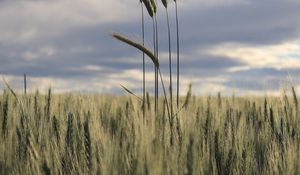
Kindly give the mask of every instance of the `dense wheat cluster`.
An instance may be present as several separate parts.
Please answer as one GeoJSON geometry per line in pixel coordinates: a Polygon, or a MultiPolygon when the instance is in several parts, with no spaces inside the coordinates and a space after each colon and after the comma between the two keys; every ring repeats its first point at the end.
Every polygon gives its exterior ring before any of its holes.
{"type": "MultiPolygon", "coordinates": [[[[299,122],[298,101],[295,93],[289,96],[284,93],[281,98],[269,97],[263,98],[226,96],[222,97],[219,93],[217,96],[197,97],[188,92],[187,96],[179,99],[185,106],[178,114],[181,125],[174,124],[174,128],[170,128],[168,116],[166,112],[166,105],[160,105],[156,118],[152,104],[153,99],[148,96],[146,104],[147,115],[143,118],[142,103],[134,98],[126,97],[72,94],[52,95],[50,89],[47,96],[38,93],[21,96],[6,90],[0,96],[0,120],[1,124],[0,151],[0,174],[109,174],[113,175],[122,174],[155,174],[159,175],[178,174],[284,174],[299,174],[299,122]],[[170,138],[170,132],[174,132],[174,140],[171,145],[170,138]]],[[[163,104],[162,97],[159,102],[163,104]]]]}

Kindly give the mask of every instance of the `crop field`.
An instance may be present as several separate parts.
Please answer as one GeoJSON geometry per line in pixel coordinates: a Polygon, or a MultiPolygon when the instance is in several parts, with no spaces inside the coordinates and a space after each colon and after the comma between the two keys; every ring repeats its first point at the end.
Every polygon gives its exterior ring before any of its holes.
{"type": "MultiPolygon", "coordinates": [[[[37,92],[32,94],[19,95],[9,90],[5,90],[0,97],[0,121],[1,125],[0,150],[0,174],[109,174],[113,175],[122,174],[218,174],[299,174],[299,124],[299,116],[298,101],[295,93],[283,93],[281,97],[247,97],[221,96],[221,95],[201,97],[195,96],[189,91],[186,97],[181,97],[179,101],[185,105],[173,118],[169,118],[166,111],[166,104],[159,106],[157,117],[151,102],[155,100],[148,96],[145,115],[143,118],[142,103],[135,98],[127,96],[116,96],[69,94],[54,95],[50,89],[48,95],[42,95],[37,92]]],[[[159,98],[159,102],[163,104],[163,98],[159,98]]]]}
{"type": "Polygon", "coordinates": [[[10,20],[0,20],[1,24],[12,28],[0,29],[0,73],[3,74],[0,89],[0,175],[239,175],[300,175],[300,118],[299,101],[296,90],[299,89],[299,79],[293,82],[291,77],[299,73],[300,61],[299,28],[288,26],[300,15],[295,1],[277,2],[252,1],[247,2],[223,1],[200,1],[196,9],[197,0],[184,1],[170,0],[138,0],[134,8],[126,5],[125,1],[44,1],[0,2],[2,6],[3,16],[9,16],[10,20]],[[282,90],[281,95],[275,96],[245,96],[243,92],[250,84],[249,92],[263,93],[264,83],[271,86],[272,94],[278,94],[283,77],[287,74],[292,85],[282,90]],[[202,94],[194,95],[191,83],[186,93],[183,86],[187,86],[190,80],[196,79],[196,91],[202,94]],[[236,85],[239,91],[238,95],[225,93],[236,85]],[[119,84],[126,94],[120,95],[115,89],[119,84]],[[213,91],[214,95],[203,95],[206,89],[213,91]],[[103,32],[112,27],[121,32],[103,32]],[[284,11],[295,12],[282,17],[284,11]],[[54,84],[54,88],[44,88],[48,84],[54,84]],[[139,11],[130,15],[125,14],[134,10],[139,11]],[[24,74],[24,80],[22,85],[20,75],[24,74]],[[121,84],[129,80],[128,87],[121,84]],[[181,12],[186,15],[181,21],[181,12]],[[31,81],[27,81],[27,75],[31,76],[31,81]],[[265,16],[272,16],[273,21],[265,16]],[[19,15],[12,14],[15,10],[19,15]],[[297,33],[298,38],[292,38],[297,33]]]}

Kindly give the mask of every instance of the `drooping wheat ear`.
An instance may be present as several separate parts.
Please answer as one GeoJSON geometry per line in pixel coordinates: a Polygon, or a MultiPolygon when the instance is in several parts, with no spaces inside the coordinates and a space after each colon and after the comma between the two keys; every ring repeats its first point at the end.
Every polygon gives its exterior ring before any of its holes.
{"type": "Polygon", "coordinates": [[[122,35],[117,33],[113,33],[112,36],[117,39],[130,45],[138,49],[146,54],[152,61],[156,67],[159,67],[159,63],[158,59],[153,53],[151,50],[142,45],[137,42],[130,39],[122,35]]]}
{"type": "Polygon", "coordinates": [[[154,11],[150,1],[148,0],[142,0],[145,5],[146,8],[151,18],[152,16],[153,18],[154,12],[154,11]]]}
{"type": "MultiPolygon", "coordinates": [[[[168,105],[168,102],[165,87],[164,82],[163,80],[161,71],[159,65],[159,60],[152,51],[143,46],[137,42],[129,39],[129,38],[126,37],[121,35],[122,34],[113,33],[112,36],[121,41],[138,49],[143,52],[147,55],[149,56],[149,57],[157,68],[158,68],[158,72],[159,72],[162,85],[165,98],[166,101],[168,105]]],[[[167,104],[168,113],[171,118],[171,114],[168,106],[167,104]]]]}

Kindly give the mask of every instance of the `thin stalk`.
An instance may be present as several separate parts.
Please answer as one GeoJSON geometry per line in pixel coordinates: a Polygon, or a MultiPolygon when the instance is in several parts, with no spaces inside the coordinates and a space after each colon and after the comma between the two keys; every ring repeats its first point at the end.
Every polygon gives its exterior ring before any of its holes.
{"type": "Polygon", "coordinates": [[[170,105],[171,111],[172,123],[173,121],[173,97],[172,82],[172,62],[171,47],[171,38],[170,27],[169,18],[168,9],[166,8],[165,7],[166,11],[167,22],[168,32],[168,37],[169,53],[169,73],[170,89],[170,105]]]}
{"type": "MultiPolygon", "coordinates": [[[[145,100],[146,96],[145,92],[146,94],[145,90],[146,92],[145,77],[145,54],[144,51],[142,57],[143,55],[143,106],[142,104],[143,108],[143,119],[145,119],[145,100]]],[[[142,2],[140,0],[141,4],[140,2],[141,6],[142,20],[142,43],[144,47],[145,45],[145,32],[144,17],[144,10],[142,2]]]]}
{"type": "MultiPolygon", "coordinates": [[[[179,36],[179,25],[178,14],[177,1],[175,0],[175,7],[176,25],[176,31],[177,37],[176,35],[177,45],[177,89],[176,100],[177,110],[180,111],[179,108],[179,94],[180,86],[179,88],[180,80],[180,53],[179,36]]],[[[180,149],[181,149],[182,139],[181,126],[178,114],[179,112],[176,113],[177,131],[180,145],[180,149]]],[[[181,152],[180,150],[179,152],[181,152]]]]}
{"type": "MultiPolygon", "coordinates": [[[[158,43],[158,32],[157,17],[155,13],[155,29],[156,33],[155,31],[156,39],[156,57],[159,58],[158,43]]],[[[157,107],[156,108],[158,113],[158,95],[159,97],[158,93],[159,95],[158,80],[158,71],[157,66],[155,72],[156,76],[155,78],[156,80],[156,90],[157,98],[156,96],[157,100],[156,98],[157,103],[157,107]]]]}
{"type": "MultiPolygon", "coordinates": [[[[157,77],[157,68],[156,66],[154,67],[155,71],[155,89],[154,87],[155,91],[155,117],[157,117],[158,111],[158,93],[157,91],[158,81],[156,77],[157,77]]],[[[155,22],[154,18],[152,18],[153,26],[153,43],[154,51],[154,55],[157,56],[156,45],[156,33],[155,22]]]]}
{"type": "Polygon", "coordinates": [[[161,71],[159,67],[157,69],[160,77],[163,90],[165,100],[167,108],[168,116],[169,116],[169,120],[171,121],[171,117],[170,108],[168,104],[169,104],[168,101],[166,92],[164,82],[163,80],[161,71]]]}
{"type": "Polygon", "coordinates": [[[177,110],[179,107],[179,90],[180,86],[179,88],[180,80],[180,60],[179,62],[180,58],[180,52],[179,37],[179,29],[178,14],[177,1],[175,1],[175,5],[176,25],[177,43],[177,98],[176,102],[177,106],[177,110]]]}
{"type": "Polygon", "coordinates": [[[173,122],[172,116],[171,114],[169,105],[165,88],[164,82],[162,76],[162,74],[160,68],[158,68],[158,70],[160,77],[161,81],[164,94],[166,104],[167,108],[168,115],[169,119],[170,127],[170,131],[171,135],[170,140],[171,145],[173,145],[173,136],[174,138],[173,129],[173,124],[172,120],[173,122]]]}
{"type": "Polygon", "coordinates": [[[26,97],[27,91],[27,78],[25,73],[24,76],[24,93],[26,97]]]}

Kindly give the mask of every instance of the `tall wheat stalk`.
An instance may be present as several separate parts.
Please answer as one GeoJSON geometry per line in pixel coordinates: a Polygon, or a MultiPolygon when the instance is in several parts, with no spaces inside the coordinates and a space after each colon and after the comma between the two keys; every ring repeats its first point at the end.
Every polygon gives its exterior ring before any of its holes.
{"type": "Polygon", "coordinates": [[[177,0],[174,0],[175,4],[175,8],[176,24],[176,35],[177,51],[177,97],[176,101],[177,109],[179,108],[179,94],[180,86],[179,88],[180,82],[180,52],[179,35],[179,28],[178,11],[177,0]]]}
{"type": "Polygon", "coordinates": [[[172,117],[173,115],[173,95],[172,78],[172,62],[171,45],[171,38],[170,25],[168,9],[168,4],[167,0],[162,0],[162,2],[165,8],[167,24],[168,40],[168,50],[169,54],[168,52],[169,60],[169,80],[170,86],[169,84],[170,92],[170,100],[171,112],[172,117]]]}
{"type": "MultiPolygon", "coordinates": [[[[155,14],[155,21],[156,35],[156,54],[157,58],[159,58],[158,43],[158,31],[157,18],[155,14]]],[[[156,90],[157,98],[156,96],[157,105],[156,109],[158,110],[158,96],[159,92],[158,83],[158,70],[156,67],[156,73],[155,71],[156,77],[155,76],[156,82],[156,90]]]]}
{"type": "Polygon", "coordinates": [[[171,118],[170,122],[171,136],[171,145],[173,145],[173,128],[174,124],[173,107],[173,95],[172,78],[172,62],[171,45],[171,38],[170,25],[168,9],[168,1],[166,0],[162,0],[163,5],[165,8],[167,24],[168,37],[168,41],[169,63],[169,80],[170,102],[171,118]]]}
{"type": "MultiPolygon", "coordinates": [[[[146,91],[145,76],[145,54],[146,53],[142,52],[143,62],[143,103],[142,107],[143,113],[143,119],[145,119],[145,107],[146,91]]],[[[142,33],[142,37],[143,47],[145,44],[145,30],[144,15],[144,8],[142,2],[142,0],[140,0],[141,8],[142,19],[141,20],[142,33]]]]}
{"type": "MultiPolygon", "coordinates": [[[[155,116],[157,116],[158,110],[158,87],[157,72],[157,67],[154,67],[155,77],[154,76],[155,80],[155,97],[154,101],[155,99],[155,104],[154,108],[155,112],[155,116]]],[[[157,56],[156,43],[156,33],[155,22],[154,17],[152,17],[153,33],[153,45],[154,55],[157,56]]]]}
{"type": "MultiPolygon", "coordinates": [[[[156,29],[155,24],[154,15],[156,15],[157,8],[156,4],[154,0],[142,0],[147,10],[149,15],[152,19],[153,27],[153,40],[154,54],[158,59],[157,55],[156,48],[156,29]]],[[[158,83],[157,68],[156,66],[154,67],[155,71],[155,91],[155,103],[154,107],[155,112],[155,116],[157,116],[158,104],[158,83]]]]}
{"type": "MultiPolygon", "coordinates": [[[[153,8],[154,16],[152,17],[153,25],[153,31],[154,53],[158,59],[158,33],[157,16],[157,5],[156,0],[150,0],[152,8],[153,8]]],[[[159,68],[155,67],[155,116],[157,116],[158,112],[158,93],[159,95],[158,86],[158,69],[159,68]]]]}
{"type": "MultiPolygon", "coordinates": [[[[180,52],[179,35],[179,28],[178,11],[177,0],[174,0],[175,4],[175,8],[176,26],[176,35],[177,53],[177,86],[176,91],[177,89],[176,100],[176,106],[178,111],[180,110],[179,107],[179,102],[180,80],[180,52]]],[[[181,124],[179,119],[178,112],[176,115],[177,131],[180,147],[181,148],[183,138],[182,137],[181,124]]]]}

